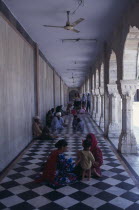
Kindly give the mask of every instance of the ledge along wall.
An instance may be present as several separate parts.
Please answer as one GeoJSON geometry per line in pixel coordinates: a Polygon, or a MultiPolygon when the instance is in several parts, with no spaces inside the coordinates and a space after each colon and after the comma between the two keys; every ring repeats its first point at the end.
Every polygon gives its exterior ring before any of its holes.
{"type": "MultiPolygon", "coordinates": [[[[36,56],[36,50],[34,41],[29,41],[30,38],[25,31],[21,32],[22,27],[17,27],[20,28],[20,32],[16,29],[16,25],[19,25],[14,18],[16,24],[12,25],[2,12],[0,14],[0,111],[1,115],[0,120],[0,172],[2,172],[15,157],[31,142],[32,138],[32,120],[35,115],[39,113],[41,120],[45,122],[45,116],[47,111],[53,107],[61,104],[61,78],[57,74],[42,54],[38,49],[38,53],[36,56]]],[[[62,102],[67,99],[62,98],[62,102]]]]}

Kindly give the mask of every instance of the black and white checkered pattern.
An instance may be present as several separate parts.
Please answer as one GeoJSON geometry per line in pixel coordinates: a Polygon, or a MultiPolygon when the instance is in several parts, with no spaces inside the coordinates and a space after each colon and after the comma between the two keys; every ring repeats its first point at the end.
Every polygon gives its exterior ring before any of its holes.
{"type": "Polygon", "coordinates": [[[104,139],[100,130],[92,121],[88,114],[81,116],[85,123],[85,129],[84,134],[78,133],[74,133],[71,126],[72,122],[72,116],[66,116],[65,119],[68,126],[61,132],[60,136],[68,141],[68,151],[66,154],[67,157],[72,157],[75,161],[77,149],[78,150],[82,149],[82,141],[87,133],[91,132],[95,134],[98,140],[100,148],[102,149],[104,161],[102,168],[102,177],[97,179],[93,178],[89,181],[78,182],[69,186],[65,186],[57,189],[54,189],[44,184],[36,183],[34,181],[36,174],[38,174],[43,161],[47,158],[51,150],[54,149],[54,145],[56,141],[43,141],[37,140],[23,156],[9,173],[2,181],[0,187],[0,209],[23,210],[31,209],[50,210],[60,210],[64,209],[75,210],[88,210],[92,209],[105,210],[118,210],[122,209],[131,210],[139,210],[139,191],[119,160],[118,155],[115,155],[108,143],[104,139]]]}

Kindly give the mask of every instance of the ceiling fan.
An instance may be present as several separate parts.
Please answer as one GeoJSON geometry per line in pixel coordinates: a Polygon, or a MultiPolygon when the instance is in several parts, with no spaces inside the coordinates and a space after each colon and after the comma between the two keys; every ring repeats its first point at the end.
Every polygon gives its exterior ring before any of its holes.
{"type": "Polygon", "coordinates": [[[73,28],[85,19],[81,18],[77,20],[71,24],[69,20],[69,17],[70,11],[67,11],[67,21],[65,26],[58,26],[46,25],[42,25],[45,27],[49,27],[62,28],[66,30],[68,30],[78,33],[81,32],[75,29],[73,28]]]}
{"type": "Polygon", "coordinates": [[[82,38],[79,38],[75,39],[62,39],[61,38],[62,42],[69,41],[79,42],[80,41],[92,41],[97,42],[97,39],[86,39],[82,38]]]}

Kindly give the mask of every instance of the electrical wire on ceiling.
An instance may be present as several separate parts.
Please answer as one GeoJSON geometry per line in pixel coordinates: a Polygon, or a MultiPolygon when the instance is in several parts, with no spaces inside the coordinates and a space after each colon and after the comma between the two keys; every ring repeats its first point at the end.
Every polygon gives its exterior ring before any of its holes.
{"type": "Polygon", "coordinates": [[[84,0],[76,0],[78,1],[78,5],[76,9],[72,12],[71,13],[73,16],[79,8],[80,6],[84,6],[84,0]]]}

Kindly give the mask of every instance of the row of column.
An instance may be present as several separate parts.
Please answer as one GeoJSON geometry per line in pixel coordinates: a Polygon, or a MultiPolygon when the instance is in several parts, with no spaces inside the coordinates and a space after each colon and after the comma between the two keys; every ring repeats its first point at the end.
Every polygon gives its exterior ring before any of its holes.
{"type": "MultiPolygon", "coordinates": [[[[137,144],[136,139],[133,132],[133,106],[134,96],[136,92],[138,84],[138,80],[124,80],[120,81],[120,94],[119,92],[116,83],[112,83],[107,85],[108,92],[109,96],[109,113],[109,120],[108,133],[108,137],[110,138],[114,137],[119,139],[118,146],[119,151],[123,153],[137,153],[137,144]]],[[[104,87],[100,87],[93,90],[92,91],[92,114],[93,118],[97,124],[104,132],[104,124],[105,122],[104,111],[106,108],[104,102],[104,87]]]]}

